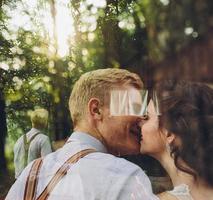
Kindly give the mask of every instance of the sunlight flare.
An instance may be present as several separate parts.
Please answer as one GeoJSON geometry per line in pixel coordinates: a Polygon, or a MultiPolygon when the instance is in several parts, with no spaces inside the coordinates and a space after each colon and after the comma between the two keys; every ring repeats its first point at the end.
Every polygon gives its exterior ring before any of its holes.
{"type": "MultiPolygon", "coordinates": [[[[8,6],[4,6],[4,10],[7,12],[10,17],[9,23],[8,24],[10,28],[14,33],[21,28],[28,31],[32,31],[36,32],[40,31],[41,36],[45,38],[45,40],[48,39],[47,43],[48,43],[50,47],[54,44],[54,27],[53,18],[51,14],[51,7],[50,3],[43,3],[42,5],[36,0],[27,1],[29,0],[24,0],[21,2],[17,2],[16,9],[10,10],[8,6]],[[36,11],[39,9],[39,12],[36,11]]],[[[57,50],[58,56],[63,57],[68,55],[71,38],[73,37],[75,31],[73,25],[73,20],[69,6],[70,1],[66,0],[57,0],[55,2],[56,14],[55,18],[56,22],[55,35],[57,36],[56,41],[57,39],[57,50]]]]}

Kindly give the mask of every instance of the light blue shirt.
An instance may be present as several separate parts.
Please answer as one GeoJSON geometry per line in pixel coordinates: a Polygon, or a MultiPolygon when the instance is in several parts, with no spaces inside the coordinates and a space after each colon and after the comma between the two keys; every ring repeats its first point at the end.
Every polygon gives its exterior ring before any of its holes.
{"type": "MultiPolygon", "coordinates": [[[[29,147],[28,156],[28,163],[40,157],[43,157],[52,152],[50,141],[48,136],[44,135],[41,131],[35,128],[33,128],[28,132],[26,133],[27,141],[29,141],[35,134],[39,133],[31,142],[29,147]]],[[[18,177],[26,166],[25,167],[24,161],[25,157],[24,140],[22,135],[17,141],[14,146],[14,160],[15,174],[15,178],[19,178],[18,177]]]]}
{"type": "MultiPolygon", "coordinates": [[[[74,132],[63,147],[57,151],[46,156],[44,159],[39,176],[36,197],[41,193],[61,165],[69,158],[76,153],[84,149],[95,149],[99,152],[92,153],[82,158],[77,163],[73,163],[69,170],[65,176],[55,187],[48,198],[48,200],[124,200],[159,200],[155,195],[153,195],[150,182],[146,174],[136,165],[124,159],[116,157],[107,153],[107,150],[101,142],[95,138],[85,133],[79,132],[74,132]]],[[[6,200],[19,200],[23,199],[25,184],[32,162],[23,172],[16,182],[14,184],[7,195],[6,200]]]]}

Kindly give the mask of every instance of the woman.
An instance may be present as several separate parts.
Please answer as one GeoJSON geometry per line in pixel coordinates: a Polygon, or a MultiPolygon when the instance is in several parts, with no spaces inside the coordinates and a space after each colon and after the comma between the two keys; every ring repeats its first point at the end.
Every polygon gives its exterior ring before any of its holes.
{"type": "Polygon", "coordinates": [[[159,194],[159,199],[164,200],[213,200],[213,90],[206,86],[195,83],[167,81],[157,87],[157,91],[159,99],[160,116],[155,101],[150,100],[148,107],[148,117],[143,121],[141,129],[142,133],[141,148],[141,153],[150,155],[158,160],[168,173],[172,181],[174,188],[172,191],[167,191],[163,193],[159,194]]]}

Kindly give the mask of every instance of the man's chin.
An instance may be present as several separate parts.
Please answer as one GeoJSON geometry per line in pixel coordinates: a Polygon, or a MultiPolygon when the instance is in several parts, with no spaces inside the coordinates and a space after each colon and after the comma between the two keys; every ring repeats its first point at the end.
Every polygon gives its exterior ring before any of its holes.
{"type": "Polygon", "coordinates": [[[138,155],[140,152],[140,145],[138,144],[133,147],[131,149],[130,147],[125,149],[125,151],[123,151],[122,155],[125,155],[123,156],[128,155],[138,155]]]}
{"type": "Polygon", "coordinates": [[[135,140],[128,143],[120,143],[120,145],[116,145],[116,147],[112,148],[109,149],[109,153],[110,153],[117,156],[133,155],[138,155],[140,152],[140,143],[139,143],[135,140]]]}

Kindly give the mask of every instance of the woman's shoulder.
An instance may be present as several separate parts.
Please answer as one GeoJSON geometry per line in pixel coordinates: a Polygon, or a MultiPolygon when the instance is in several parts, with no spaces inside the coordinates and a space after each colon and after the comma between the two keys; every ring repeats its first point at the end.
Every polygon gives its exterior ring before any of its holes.
{"type": "Polygon", "coordinates": [[[162,192],[164,193],[161,193],[157,195],[160,200],[178,200],[175,196],[167,192],[162,192]]]}
{"type": "Polygon", "coordinates": [[[174,187],[173,190],[169,191],[165,191],[165,192],[159,194],[158,196],[160,199],[161,200],[193,200],[193,199],[190,192],[189,187],[189,186],[185,184],[181,184],[179,185],[174,187]]]}

